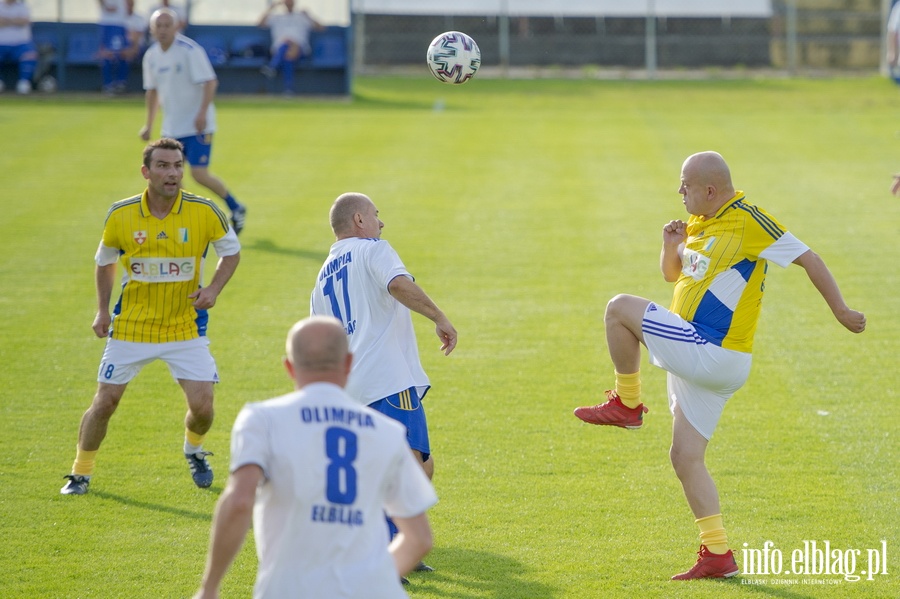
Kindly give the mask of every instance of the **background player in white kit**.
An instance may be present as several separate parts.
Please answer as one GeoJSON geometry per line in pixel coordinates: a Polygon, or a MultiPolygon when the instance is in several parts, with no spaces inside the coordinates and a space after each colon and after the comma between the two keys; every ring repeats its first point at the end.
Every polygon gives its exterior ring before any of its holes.
{"type": "MultiPolygon", "coordinates": [[[[433,321],[445,355],[453,351],[457,343],[457,332],[447,317],[416,283],[391,245],[380,237],[383,224],[371,199],[361,193],[345,193],[336,199],[330,211],[330,223],[336,239],[320,272],[310,300],[310,314],[334,316],[343,323],[355,361],[347,386],[347,392],[361,402],[401,422],[406,426],[408,444],[431,479],[434,469],[424,408],[421,401],[430,387],[429,380],[421,365],[410,309],[433,321]]],[[[421,563],[417,570],[432,570],[421,563]]]]}
{"type": "Polygon", "coordinates": [[[224,575],[244,541],[252,516],[259,562],[254,598],[312,597],[385,599],[406,597],[398,578],[411,570],[433,546],[426,510],[438,501],[433,488],[407,448],[402,425],[360,404],[341,389],[346,383],[353,359],[341,322],[329,317],[314,317],[297,322],[288,333],[285,364],[297,391],[268,401],[245,405],[235,423],[232,436],[231,476],[216,508],[206,569],[197,599],[216,598],[224,575]],[[400,532],[389,547],[383,513],[392,514],[400,532]]]}
{"type": "Polygon", "coordinates": [[[217,129],[215,108],[213,101],[218,85],[217,77],[206,52],[199,44],[179,33],[179,18],[171,8],[162,8],[153,13],[150,20],[151,32],[156,41],[146,52],[143,59],[143,86],[145,90],[146,122],[139,133],[142,139],[149,140],[158,108],[163,108],[162,136],[176,139],[184,145],[185,157],[189,163],[192,177],[224,200],[231,211],[231,219],[236,234],[242,232],[246,218],[246,207],[235,199],[223,181],[208,171],[213,135],[217,129]]]}

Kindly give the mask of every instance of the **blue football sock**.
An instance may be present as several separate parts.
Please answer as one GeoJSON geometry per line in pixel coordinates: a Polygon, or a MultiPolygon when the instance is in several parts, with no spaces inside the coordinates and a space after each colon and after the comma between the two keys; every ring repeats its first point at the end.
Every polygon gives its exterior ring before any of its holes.
{"type": "Polygon", "coordinates": [[[229,191],[224,200],[231,211],[234,211],[242,206],[233,196],[229,191]]]}

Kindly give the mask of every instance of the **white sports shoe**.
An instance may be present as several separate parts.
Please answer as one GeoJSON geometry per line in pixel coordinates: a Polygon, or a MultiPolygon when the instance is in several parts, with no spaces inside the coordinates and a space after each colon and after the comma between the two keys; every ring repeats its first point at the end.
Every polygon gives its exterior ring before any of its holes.
{"type": "Polygon", "coordinates": [[[30,94],[32,90],[31,82],[26,79],[22,79],[17,82],[16,89],[17,94],[30,94]]]}

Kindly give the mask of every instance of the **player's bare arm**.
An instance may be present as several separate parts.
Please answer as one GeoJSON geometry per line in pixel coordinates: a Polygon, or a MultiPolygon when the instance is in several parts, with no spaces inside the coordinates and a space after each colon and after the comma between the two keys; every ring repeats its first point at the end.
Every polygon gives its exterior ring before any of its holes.
{"type": "Polygon", "coordinates": [[[822,259],[813,250],[808,250],[793,262],[804,268],[810,280],[825,300],[836,318],[845,328],[856,334],[865,331],[866,321],[864,314],[850,308],[845,302],[836,281],[822,259]]]}
{"type": "Polygon", "coordinates": [[[393,558],[399,576],[405,576],[412,571],[421,560],[433,547],[433,536],[426,512],[407,518],[394,517],[393,519],[400,533],[390,542],[389,551],[393,558]]]}
{"type": "Polygon", "coordinates": [[[664,277],[667,282],[674,282],[680,274],[682,267],[682,255],[685,241],[687,236],[686,229],[686,223],[680,220],[674,220],[664,225],[662,233],[663,239],[663,245],[660,258],[660,267],[664,277]]]}
{"type": "Polygon", "coordinates": [[[209,309],[213,307],[219,294],[233,275],[240,261],[240,253],[238,253],[220,258],[213,278],[209,285],[200,289],[189,295],[189,298],[194,299],[193,305],[197,310],[209,309]]]}
{"type": "Polygon", "coordinates": [[[145,92],[146,120],[145,124],[139,132],[140,138],[145,141],[149,141],[151,132],[158,108],[158,92],[154,89],[150,89],[145,92]]]}
{"type": "Polygon", "coordinates": [[[218,85],[218,81],[214,79],[203,83],[203,96],[199,110],[195,118],[195,124],[198,134],[202,133],[206,130],[207,122],[207,111],[215,96],[218,85]]]}
{"type": "Polygon", "coordinates": [[[109,265],[96,267],[95,276],[98,306],[97,313],[92,324],[92,329],[98,338],[104,338],[108,335],[111,318],[109,307],[115,276],[116,265],[114,263],[109,265]]]}
{"type": "Polygon", "coordinates": [[[441,350],[447,355],[451,354],[457,343],[457,332],[447,317],[418,285],[408,277],[400,275],[392,279],[388,286],[389,293],[402,304],[411,310],[424,316],[435,323],[437,335],[442,342],[441,350]]]}
{"type": "Polygon", "coordinates": [[[262,469],[254,464],[248,464],[239,468],[230,476],[227,484],[216,506],[212,528],[209,553],[200,590],[194,595],[194,599],[217,599],[219,595],[218,591],[224,576],[244,542],[251,523],[257,485],[263,477],[262,469]]]}

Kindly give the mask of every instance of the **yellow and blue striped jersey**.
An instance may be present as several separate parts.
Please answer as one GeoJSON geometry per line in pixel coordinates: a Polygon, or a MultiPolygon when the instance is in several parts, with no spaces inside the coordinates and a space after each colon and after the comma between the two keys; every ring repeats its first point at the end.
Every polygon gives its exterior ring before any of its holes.
{"type": "Polygon", "coordinates": [[[188,296],[196,291],[203,283],[203,265],[210,243],[223,239],[229,232],[228,220],[222,211],[209,200],[184,191],[180,192],[170,213],[161,220],[150,213],[146,189],[143,194],[116,202],[109,210],[96,260],[101,265],[112,263],[114,259],[103,259],[104,250],[118,250],[119,261],[124,269],[122,292],[114,310],[111,337],[125,341],[145,343],[160,343],[193,339],[206,334],[207,310],[196,310],[188,296]]]}
{"type": "Polygon", "coordinates": [[[707,341],[735,351],[750,352],[760,313],[768,260],[785,267],[810,248],[797,239],[769,214],[746,201],[743,192],[739,191],[713,218],[692,215],[687,222],[687,237],[682,257],[682,271],[676,283],[670,310],[694,324],[699,335],[707,341]]]}

